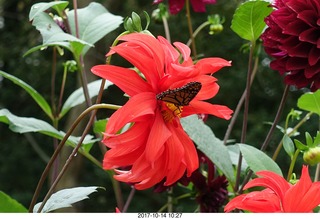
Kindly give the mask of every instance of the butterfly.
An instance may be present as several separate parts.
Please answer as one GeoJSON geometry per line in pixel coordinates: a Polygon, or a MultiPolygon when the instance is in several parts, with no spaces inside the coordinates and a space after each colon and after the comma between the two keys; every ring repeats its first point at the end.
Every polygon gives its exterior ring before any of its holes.
{"type": "Polygon", "coordinates": [[[187,106],[191,102],[201,89],[202,85],[200,82],[190,82],[183,86],[179,88],[171,89],[167,90],[156,95],[156,99],[164,101],[170,103],[171,103],[178,107],[181,106],[187,106]]]}

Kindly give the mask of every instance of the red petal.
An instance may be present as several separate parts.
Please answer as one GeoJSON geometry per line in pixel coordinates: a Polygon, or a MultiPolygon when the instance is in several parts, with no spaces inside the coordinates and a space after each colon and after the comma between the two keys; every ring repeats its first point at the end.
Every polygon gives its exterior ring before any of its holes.
{"type": "Polygon", "coordinates": [[[113,114],[110,118],[107,125],[106,132],[108,134],[114,134],[122,128],[126,124],[131,122],[135,122],[140,120],[149,121],[147,120],[151,118],[147,118],[144,116],[153,116],[156,108],[157,103],[156,98],[154,93],[148,92],[144,92],[146,93],[141,93],[131,97],[127,103],[113,114]]]}
{"type": "Polygon", "coordinates": [[[182,43],[178,42],[176,42],[172,44],[180,51],[180,52],[184,60],[185,61],[189,60],[191,52],[190,48],[186,45],[182,43]]]}
{"type": "Polygon", "coordinates": [[[152,91],[151,86],[147,83],[139,76],[137,72],[134,71],[129,69],[111,65],[97,65],[92,68],[91,71],[95,74],[112,82],[118,86],[118,87],[130,96],[143,92],[150,92],[152,91]],[[130,78],[130,80],[127,79],[130,78]]]}
{"type": "Polygon", "coordinates": [[[307,202],[301,202],[301,201],[307,193],[311,187],[312,186],[312,182],[308,172],[308,167],[303,165],[301,177],[299,181],[287,191],[287,192],[284,199],[283,206],[285,212],[308,212],[312,210],[311,206],[309,206],[309,200],[304,200],[307,202]]]}
{"type": "Polygon", "coordinates": [[[160,111],[161,110],[157,110],[155,114],[155,118],[152,126],[150,132],[146,145],[146,158],[149,162],[153,162],[159,158],[163,153],[164,149],[164,145],[167,140],[171,135],[170,131],[166,126],[164,122],[163,117],[160,111]]]}
{"type": "Polygon", "coordinates": [[[207,102],[194,100],[194,101],[191,102],[189,106],[185,106],[183,109],[182,113],[182,117],[185,117],[189,115],[196,114],[202,114],[202,113],[206,114],[210,114],[220,118],[226,119],[227,120],[231,118],[231,114],[234,112],[226,106],[213,104],[207,102]]]}
{"type": "Polygon", "coordinates": [[[259,177],[260,176],[265,178],[257,178],[250,181],[245,185],[244,189],[247,189],[256,186],[262,186],[270,189],[275,192],[275,193],[279,198],[282,202],[285,195],[285,194],[290,187],[290,185],[284,178],[273,172],[269,171],[260,171],[256,173],[259,177]]]}
{"type": "Polygon", "coordinates": [[[227,66],[231,66],[231,62],[221,58],[205,58],[198,61],[195,66],[199,70],[199,74],[212,74],[216,72],[222,68],[227,66]]]}
{"type": "Polygon", "coordinates": [[[247,210],[251,212],[258,213],[264,213],[279,212],[281,211],[280,207],[280,203],[278,198],[271,190],[267,189],[260,191],[249,192],[251,193],[241,195],[234,198],[225,206],[224,210],[225,212],[229,212],[235,209],[238,209],[247,210]]]}

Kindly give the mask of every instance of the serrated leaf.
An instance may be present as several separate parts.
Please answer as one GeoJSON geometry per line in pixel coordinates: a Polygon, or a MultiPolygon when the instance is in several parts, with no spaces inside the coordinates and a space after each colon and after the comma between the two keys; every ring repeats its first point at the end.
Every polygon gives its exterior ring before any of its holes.
{"type": "MultiPolygon", "coordinates": [[[[103,187],[92,186],[90,187],[79,187],[61,190],[51,195],[51,196],[46,203],[41,211],[41,213],[45,213],[53,211],[59,209],[63,208],[72,207],[72,203],[73,204],[82,200],[90,198],[87,196],[93,193],[93,192],[97,192],[97,189],[103,187]]],[[[42,203],[42,202],[35,204],[33,211],[34,213],[37,212],[42,203]]]]}
{"type": "Polygon", "coordinates": [[[190,137],[197,145],[199,150],[203,152],[225,175],[231,184],[234,184],[235,180],[234,172],[232,164],[227,147],[223,143],[220,139],[216,138],[214,134],[210,128],[206,125],[196,116],[189,116],[182,119],[181,120],[183,127],[186,132],[190,137]]]}
{"type": "MultiPolygon", "coordinates": [[[[83,92],[83,88],[81,87],[74,91],[67,99],[63,105],[60,115],[60,117],[62,117],[72,108],[85,102],[85,98],[83,92]]],[[[100,87],[102,80],[101,79],[88,83],[87,88],[88,88],[89,96],[90,98],[94,97],[99,94],[100,87]]],[[[107,89],[110,85],[114,84],[106,80],[105,84],[104,89],[107,89]]]]}
{"type": "Polygon", "coordinates": [[[307,111],[313,112],[319,115],[320,117],[320,90],[319,88],[316,92],[312,93],[311,92],[303,94],[298,100],[297,104],[299,108],[300,108],[307,111]]]}
{"type": "Polygon", "coordinates": [[[269,7],[270,3],[263,1],[249,1],[244,3],[238,7],[233,17],[232,22],[231,29],[236,33],[242,38],[249,41],[253,42],[257,40],[260,36],[266,25],[263,19],[270,14],[273,9],[269,7]]]}
{"type": "Polygon", "coordinates": [[[238,144],[239,146],[244,159],[245,159],[251,170],[255,172],[263,170],[268,170],[276,173],[281,176],[283,176],[282,173],[281,169],[279,167],[268,155],[252,146],[244,144],[238,144]]]}
{"type": "Polygon", "coordinates": [[[3,192],[1,190],[0,192],[0,212],[3,213],[27,213],[28,211],[25,207],[14,199],[9,196],[3,192]]]}
{"type": "MultiPolygon", "coordinates": [[[[47,135],[48,136],[56,138],[62,140],[65,135],[65,133],[61,131],[56,130],[55,128],[45,121],[34,118],[28,117],[19,117],[12,114],[6,109],[0,109],[0,121],[9,125],[10,130],[17,133],[21,133],[36,132],[47,135]]],[[[75,147],[79,141],[80,137],[70,136],[67,141],[67,145],[69,145],[75,147]]],[[[83,145],[90,145],[97,141],[97,139],[93,139],[93,136],[89,135],[87,135],[83,141],[83,145]]]]}
{"type": "Polygon", "coordinates": [[[59,14],[66,8],[69,3],[68,1],[53,1],[51,2],[45,3],[43,2],[34,4],[31,8],[30,12],[29,13],[29,21],[32,21],[36,15],[37,16],[40,13],[45,11],[50,8],[54,8],[59,14]]]}
{"type": "Polygon", "coordinates": [[[50,105],[47,102],[43,97],[43,96],[39,94],[36,90],[26,83],[18,78],[14,76],[0,70],[0,75],[7,79],[11,80],[11,81],[25,90],[36,102],[40,107],[49,117],[50,118],[52,118],[52,113],[50,105]]]}
{"type": "MultiPolygon", "coordinates": [[[[105,7],[98,3],[92,1],[87,7],[77,10],[78,20],[79,37],[80,39],[93,45],[95,43],[103,37],[118,27],[122,23],[123,19],[121,16],[117,16],[110,13],[105,7]]],[[[70,10],[67,14],[70,27],[72,34],[76,37],[76,29],[74,15],[74,10],[70,10]]],[[[82,52],[83,55],[87,52],[90,47],[86,46],[82,52]]]]}
{"type": "Polygon", "coordinates": [[[285,134],[283,138],[283,145],[285,150],[288,155],[292,158],[295,152],[295,149],[294,144],[290,137],[286,134],[285,134]]]}

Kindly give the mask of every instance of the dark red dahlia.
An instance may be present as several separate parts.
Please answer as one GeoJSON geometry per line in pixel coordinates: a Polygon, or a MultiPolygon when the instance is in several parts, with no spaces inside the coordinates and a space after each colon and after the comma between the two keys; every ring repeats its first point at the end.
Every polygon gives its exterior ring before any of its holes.
{"type": "Polygon", "coordinates": [[[281,75],[285,74],[285,83],[289,85],[294,85],[298,88],[309,87],[313,92],[320,88],[320,0],[275,0],[274,6],[275,10],[265,19],[268,27],[262,36],[263,43],[266,53],[276,59],[271,62],[271,68],[278,71],[281,75]]]}

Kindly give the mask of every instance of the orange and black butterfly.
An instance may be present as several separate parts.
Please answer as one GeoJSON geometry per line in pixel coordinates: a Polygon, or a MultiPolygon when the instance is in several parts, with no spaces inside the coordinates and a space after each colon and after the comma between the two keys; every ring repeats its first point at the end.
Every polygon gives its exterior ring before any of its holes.
{"type": "Polygon", "coordinates": [[[174,104],[176,106],[187,106],[191,102],[201,89],[202,85],[200,82],[190,82],[185,85],[179,88],[171,89],[167,90],[156,95],[156,98],[163,101],[174,104]]]}

